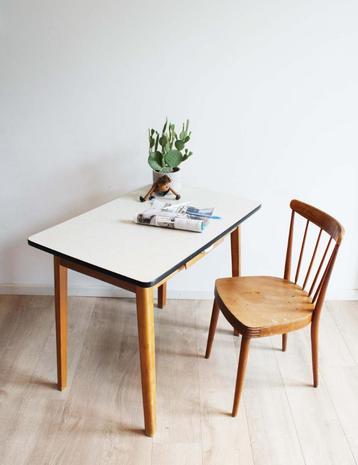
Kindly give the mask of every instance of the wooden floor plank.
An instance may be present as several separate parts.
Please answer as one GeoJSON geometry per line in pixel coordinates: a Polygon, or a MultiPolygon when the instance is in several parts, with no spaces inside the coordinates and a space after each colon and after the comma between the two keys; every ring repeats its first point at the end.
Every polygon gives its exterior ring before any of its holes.
{"type": "Polygon", "coordinates": [[[202,465],[202,452],[200,443],[191,444],[191,443],[178,444],[174,443],[170,444],[162,444],[158,442],[153,443],[152,465],[202,465]]]}
{"type": "Polygon", "coordinates": [[[337,326],[345,342],[346,346],[351,354],[356,364],[358,364],[358,339],[357,335],[358,325],[358,301],[348,301],[342,302],[332,301],[327,304],[330,313],[334,319],[337,326]]]}
{"type": "Polygon", "coordinates": [[[133,300],[93,298],[69,298],[69,386],[63,393],[56,390],[56,364],[53,297],[39,296],[0,296],[0,456],[2,465],[69,465],[166,464],[208,465],[225,464],[353,465],[358,463],[358,338],[358,303],[341,302],[329,303],[322,319],[320,353],[320,388],[311,387],[312,380],[309,332],[305,330],[289,335],[287,353],[280,352],[280,338],[276,337],[253,341],[250,349],[246,381],[238,417],[231,417],[240,338],[234,337],[230,326],[221,315],[210,360],[203,359],[212,304],[208,301],[169,301],[167,312],[156,311],[158,407],[158,434],[152,439],[144,436],[135,304],[133,300]]]}
{"type": "Polygon", "coordinates": [[[311,355],[307,328],[289,334],[289,350],[283,355],[276,351],[276,355],[283,379],[286,393],[303,453],[306,465],[353,465],[355,462],[344,432],[334,407],[328,394],[324,379],[320,378],[320,386],[315,389],[312,385],[311,355]]]}
{"type": "MultiPolygon", "coordinates": [[[[355,364],[355,361],[349,346],[346,341],[336,322],[335,315],[335,307],[333,307],[333,312],[329,303],[324,306],[320,324],[319,341],[319,367],[321,368],[326,367],[332,371],[334,366],[351,366],[355,364]]],[[[310,344],[309,332],[305,332],[307,339],[307,344],[310,344]]],[[[358,326],[358,319],[357,321],[357,328],[358,326]]]]}
{"type": "MultiPolygon", "coordinates": [[[[333,321],[337,324],[336,330],[337,336],[333,339],[335,344],[329,344],[332,349],[329,359],[325,363],[321,364],[321,372],[327,386],[327,390],[336,410],[338,416],[356,462],[358,464],[358,404],[357,400],[358,386],[357,342],[358,320],[358,302],[328,302],[328,313],[333,321]],[[342,352],[337,348],[342,346],[342,352]],[[349,356],[345,357],[348,351],[349,356]]],[[[327,328],[324,328],[325,337],[327,335],[327,328]]],[[[326,348],[326,344],[322,346],[326,348]]]]}
{"type": "MultiPolygon", "coordinates": [[[[39,407],[33,404],[29,395],[35,378],[34,375],[38,362],[51,330],[51,320],[49,313],[53,299],[49,297],[34,298],[26,296],[13,297],[13,306],[5,319],[1,318],[0,335],[1,333],[0,382],[0,455],[3,463],[25,463],[25,459],[28,452],[28,435],[37,429],[39,420],[39,407]],[[29,424],[33,416],[35,424],[29,424]],[[29,403],[31,413],[27,416],[29,403]]],[[[0,304],[0,310],[4,309],[0,304]]]]}
{"type": "Polygon", "coordinates": [[[335,367],[335,371],[325,368],[321,371],[325,381],[329,395],[332,401],[351,450],[357,464],[358,462],[358,404],[357,400],[358,386],[358,366],[344,367],[335,367]]]}

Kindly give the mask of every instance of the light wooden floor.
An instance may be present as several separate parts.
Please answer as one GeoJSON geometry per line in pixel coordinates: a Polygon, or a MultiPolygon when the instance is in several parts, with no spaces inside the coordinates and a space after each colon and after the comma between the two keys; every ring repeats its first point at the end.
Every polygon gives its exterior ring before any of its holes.
{"type": "Polygon", "coordinates": [[[96,465],[116,464],[155,465],[239,464],[248,465],[350,465],[358,462],[358,302],[328,303],[322,319],[320,361],[320,388],[311,388],[311,364],[308,331],[304,330],[289,336],[287,353],[279,351],[280,337],[252,341],[247,377],[239,416],[234,419],[230,417],[239,345],[239,339],[233,337],[228,325],[221,316],[211,359],[203,359],[212,302],[204,301],[170,301],[166,309],[156,310],[158,402],[158,432],[153,440],[144,436],[138,360],[136,319],[134,301],[103,298],[71,298],[69,314],[69,387],[62,394],[55,389],[55,351],[53,301],[52,297],[0,296],[0,464],[5,465],[31,464],[96,465]]]}

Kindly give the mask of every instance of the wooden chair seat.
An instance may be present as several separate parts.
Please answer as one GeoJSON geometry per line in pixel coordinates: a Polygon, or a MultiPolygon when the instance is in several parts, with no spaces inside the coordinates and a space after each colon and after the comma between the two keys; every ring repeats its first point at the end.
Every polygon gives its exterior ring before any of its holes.
{"type": "Polygon", "coordinates": [[[287,280],[269,276],[249,276],[245,277],[224,278],[216,280],[215,287],[215,295],[219,308],[228,320],[241,334],[253,337],[259,337],[285,333],[305,327],[311,322],[314,308],[312,298],[299,286],[287,280]]]}

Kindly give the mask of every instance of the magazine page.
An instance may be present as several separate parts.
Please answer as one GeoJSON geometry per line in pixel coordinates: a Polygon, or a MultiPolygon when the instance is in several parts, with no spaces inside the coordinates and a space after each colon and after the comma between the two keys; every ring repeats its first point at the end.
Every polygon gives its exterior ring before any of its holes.
{"type": "Polygon", "coordinates": [[[201,209],[191,206],[190,202],[180,203],[173,203],[162,201],[156,199],[153,200],[149,209],[137,215],[136,222],[140,224],[174,229],[178,229],[196,232],[202,232],[205,228],[209,220],[213,213],[214,208],[209,208],[201,209]]]}

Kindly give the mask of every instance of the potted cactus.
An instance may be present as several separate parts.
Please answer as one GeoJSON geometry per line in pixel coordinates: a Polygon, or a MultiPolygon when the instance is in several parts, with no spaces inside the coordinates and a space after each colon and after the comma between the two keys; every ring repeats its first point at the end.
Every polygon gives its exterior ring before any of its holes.
{"type": "Polygon", "coordinates": [[[160,133],[154,129],[149,129],[149,153],[148,162],[153,171],[153,184],[164,174],[167,174],[170,178],[173,184],[178,184],[179,165],[184,161],[188,159],[192,154],[185,146],[190,141],[191,133],[189,130],[189,120],[182,124],[182,129],[178,135],[175,129],[175,125],[166,119],[165,123],[161,132],[160,133]]]}

